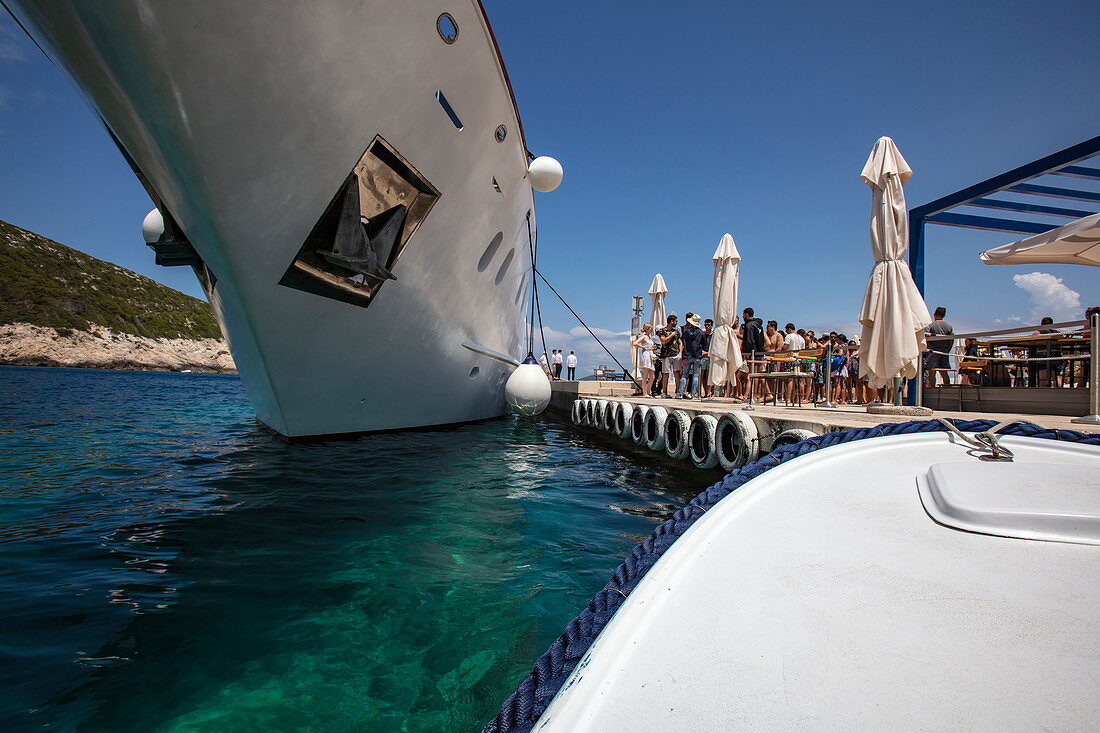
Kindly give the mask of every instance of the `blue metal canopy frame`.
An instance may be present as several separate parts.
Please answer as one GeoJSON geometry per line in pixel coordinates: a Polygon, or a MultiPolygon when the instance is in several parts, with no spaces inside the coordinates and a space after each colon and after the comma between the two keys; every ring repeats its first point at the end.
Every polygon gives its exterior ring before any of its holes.
{"type": "Polygon", "coordinates": [[[1049,185],[1038,185],[1027,182],[1041,176],[1052,175],[1100,182],[1100,168],[1078,165],[1082,161],[1100,155],[1100,135],[1068,148],[910,210],[909,215],[909,246],[908,263],[918,290],[924,295],[925,225],[932,224],[1032,235],[1048,231],[1068,222],[1051,223],[1048,217],[1076,219],[1100,212],[1100,192],[1049,185]],[[1011,219],[952,211],[964,207],[1010,212],[1021,217],[1011,219]],[[1073,208],[1047,205],[1049,198],[1087,203],[1085,207],[1075,204],[1073,208]],[[989,197],[999,193],[1012,194],[1021,201],[989,197]]]}

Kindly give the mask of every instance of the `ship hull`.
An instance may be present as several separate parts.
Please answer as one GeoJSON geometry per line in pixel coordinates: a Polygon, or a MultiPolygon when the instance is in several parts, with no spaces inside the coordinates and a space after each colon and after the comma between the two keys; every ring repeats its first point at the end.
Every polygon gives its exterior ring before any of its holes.
{"type": "Polygon", "coordinates": [[[288,438],[342,434],[474,421],[504,414],[503,386],[509,367],[463,347],[466,342],[513,354],[521,347],[525,294],[530,285],[534,221],[531,189],[526,180],[526,150],[508,83],[480,5],[469,1],[447,6],[422,1],[395,3],[354,0],[244,2],[145,3],[138,0],[86,3],[16,3],[16,13],[37,41],[82,89],[167,215],[174,219],[201,260],[208,292],[259,420],[288,438]],[[391,178],[418,198],[392,262],[392,276],[358,298],[353,272],[322,264],[314,241],[355,172],[374,189],[364,189],[364,208],[372,196],[406,196],[391,178]],[[444,41],[435,22],[446,11],[460,30],[453,44],[444,41]],[[373,161],[387,177],[362,167],[373,161]],[[329,270],[310,270],[309,257],[329,270]]]}

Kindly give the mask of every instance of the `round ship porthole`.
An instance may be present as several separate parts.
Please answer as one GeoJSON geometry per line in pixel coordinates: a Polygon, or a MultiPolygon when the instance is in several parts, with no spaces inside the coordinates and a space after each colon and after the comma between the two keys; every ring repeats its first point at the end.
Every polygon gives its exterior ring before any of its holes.
{"type": "Polygon", "coordinates": [[[507,133],[506,127],[502,124],[497,127],[495,133],[495,138],[498,143],[502,143],[506,139],[507,133]]]}
{"type": "Polygon", "coordinates": [[[453,44],[457,39],[459,31],[457,24],[451,14],[444,12],[437,19],[437,31],[444,42],[448,44],[453,44]]]}

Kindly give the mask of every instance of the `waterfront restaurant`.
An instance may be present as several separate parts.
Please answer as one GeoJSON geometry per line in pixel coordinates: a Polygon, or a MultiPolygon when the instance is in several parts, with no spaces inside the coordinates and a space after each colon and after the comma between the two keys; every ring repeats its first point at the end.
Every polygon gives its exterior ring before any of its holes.
{"type": "MultiPolygon", "coordinates": [[[[927,224],[1012,233],[1028,239],[985,253],[986,264],[1022,264],[1026,261],[996,254],[1026,248],[1033,254],[1026,264],[1042,262],[1095,264],[1087,255],[1070,260],[1065,253],[1081,251],[1082,237],[1100,236],[1089,220],[1100,212],[1100,164],[1088,165],[1089,159],[1100,156],[1099,136],[909,210],[909,265],[918,289],[925,294],[925,233],[927,224]]],[[[929,341],[929,349],[951,351],[954,343],[949,386],[927,387],[910,384],[910,402],[936,409],[1082,416],[1096,413],[1089,392],[1097,387],[1090,378],[1090,355],[1097,336],[1084,320],[1045,324],[1028,324],[1016,328],[968,334],[955,334],[940,343],[929,341]],[[971,354],[964,357],[962,346],[967,338],[973,339],[971,354]]]]}

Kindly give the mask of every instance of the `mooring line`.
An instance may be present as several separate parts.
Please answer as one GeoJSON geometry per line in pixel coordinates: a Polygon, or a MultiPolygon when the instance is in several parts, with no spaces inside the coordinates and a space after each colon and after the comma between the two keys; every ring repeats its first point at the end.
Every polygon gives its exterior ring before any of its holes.
{"type": "Polygon", "coordinates": [[[622,372],[630,377],[631,382],[640,390],[642,389],[640,384],[630,371],[624,367],[606,346],[577,313],[548,281],[542,273],[533,266],[533,270],[559,299],[603,349],[622,371],[622,372]]]}

